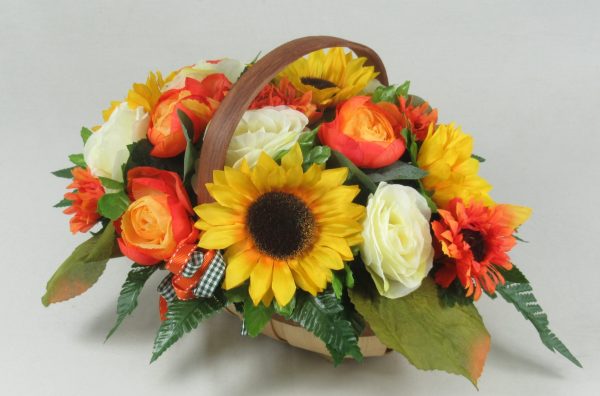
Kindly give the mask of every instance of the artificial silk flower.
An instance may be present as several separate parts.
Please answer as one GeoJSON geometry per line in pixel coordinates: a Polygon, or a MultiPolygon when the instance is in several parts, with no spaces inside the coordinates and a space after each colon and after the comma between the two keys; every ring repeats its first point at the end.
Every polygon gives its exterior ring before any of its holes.
{"type": "Polygon", "coordinates": [[[93,176],[89,170],[80,167],[72,168],[73,182],[66,187],[74,190],[64,195],[65,199],[71,201],[70,206],[64,210],[64,214],[72,214],[73,216],[70,220],[70,229],[73,234],[80,232],[84,233],[90,230],[101,218],[97,211],[98,201],[106,192],[99,179],[93,176]]]}
{"type": "Polygon", "coordinates": [[[314,295],[324,290],[333,278],[332,270],[342,270],[345,262],[353,259],[351,248],[361,242],[361,226],[359,222],[364,215],[364,207],[352,202],[360,190],[358,186],[343,186],[348,174],[348,168],[323,169],[314,163],[305,173],[302,168],[303,158],[300,147],[296,144],[282,159],[279,166],[268,154],[262,153],[256,166],[252,168],[243,160],[239,169],[226,167],[224,171],[214,171],[214,181],[206,186],[215,203],[203,204],[195,208],[200,219],[195,226],[202,231],[199,246],[206,249],[226,249],[225,257],[227,265],[224,283],[224,289],[232,289],[250,279],[249,293],[255,306],[262,302],[269,307],[274,297],[279,305],[286,306],[292,299],[298,287],[314,295]]]}
{"type": "Polygon", "coordinates": [[[179,89],[183,87],[187,78],[191,78],[199,81],[213,74],[223,74],[228,80],[232,84],[236,82],[244,70],[246,66],[244,63],[234,59],[225,58],[218,60],[202,60],[192,66],[185,67],[179,70],[169,83],[166,85],[165,90],[175,89],[179,89]]]}
{"type": "Polygon", "coordinates": [[[176,173],[149,167],[138,167],[130,170],[127,176],[128,184],[127,188],[132,202],[121,218],[120,225],[121,236],[117,240],[122,253],[135,262],[142,265],[152,265],[170,258],[173,254],[179,243],[186,242],[193,238],[195,234],[191,217],[193,213],[189,198],[180,178],[176,173]]]}
{"type": "Polygon", "coordinates": [[[328,52],[321,50],[313,52],[306,57],[300,58],[288,66],[280,73],[280,77],[285,77],[301,92],[312,92],[312,102],[322,107],[334,105],[359,94],[378,74],[372,66],[365,66],[366,58],[361,56],[357,58],[350,52],[345,53],[343,48],[331,48],[328,52]]]}
{"type": "Polygon", "coordinates": [[[432,267],[434,253],[430,231],[429,221],[431,213],[426,201],[415,189],[406,186],[381,182],[375,193],[370,195],[367,206],[367,215],[363,223],[364,228],[362,232],[363,241],[360,247],[361,257],[376,286],[378,291],[382,296],[390,298],[397,298],[405,296],[418,288],[432,267]]]}
{"type": "Polygon", "coordinates": [[[380,168],[396,162],[404,153],[406,146],[404,139],[400,133],[400,129],[381,107],[371,102],[371,98],[367,96],[356,96],[343,103],[338,107],[336,116],[333,121],[321,125],[318,132],[320,141],[324,144],[342,153],[358,166],[364,168],[380,168]]]}
{"type": "Polygon", "coordinates": [[[489,194],[492,187],[489,183],[478,175],[479,161],[472,158],[473,144],[473,138],[465,133],[453,124],[436,126],[436,128],[431,124],[427,135],[418,153],[417,163],[420,168],[428,172],[427,176],[421,180],[426,190],[433,192],[432,198],[438,207],[445,208],[452,199],[460,198],[467,202],[474,200],[487,205],[494,204],[489,194]]]}
{"type": "Polygon", "coordinates": [[[379,102],[378,105],[383,108],[391,119],[394,119],[396,124],[401,128],[406,128],[412,132],[417,141],[423,141],[427,135],[430,125],[435,125],[437,123],[438,115],[437,109],[432,109],[428,103],[412,97],[408,101],[404,96],[398,97],[399,105],[388,102],[379,102]],[[418,106],[415,102],[420,103],[418,106]]]}
{"type": "Polygon", "coordinates": [[[129,157],[128,145],[145,138],[148,128],[149,118],[142,106],[132,110],[126,101],[118,105],[110,115],[107,121],[95,132],[89,137],[84,146],[84,159],[92,174],[97,177],[106,177],[120,182],[124,181],[122,167],[127,161],[129,157]]]}
{"type": "Polygon", "coordinates": [[[185,113],[191,121],[193,126],[193,143],[197,142],[227,92],[231,88],[231,84],[223,74],[212,74],[200,81],[190,78],[186,78],[184,87],[177,89],[170,89],[161,95],[151,114],[151,121],[147,139],[154,145],[150,155],[162,158],[174,157],[184,152],[188,144],[179,118],[178,111],[185,113]]]}
{"type": "Polygon", "coordinates": [[[457,278],[466,290],[466,296],[472,296],[476,300],[480,297],[482,289],[489,293],[494,294],[497,284],[504,284],[505,280],[499,269],[509,270],[513,268],[507,253],[515,246],[516,240],[514,236],[515,229],[524,223],[531,216],[531,208],[502,204],[487,207],[480,203],[474,202],[467,204],[460,199],[455,199],[450,202],[447,210],[438,210],[442,219],[432,222],[432,228],[443,252],[442,265],[435,275],[436,282],[446,288],[457,278]]]}
{"type": "Polygon", "coordinates": [[[311,102],[312,96],[312,92],[301,93],[285,78],[281,78],[278,83],[273,82],[266,85],[257,96],[248,108],[252,110],[267,107],[285,106],[299,111],[306,115],[311,122],[315,121],[321,116],[321,112],[318,112],[316,106],[311,102]]]}
{"type": "Polygon", "coordinates": [[[303,113],[286,106],[279,106],[275,107],[267,107],[256,110],[249,110],[245,112],[234,133],[227,151],[226,166],[239,167],[244,159],[251,167],[256,165],[260,156],[263,152],[270,156],[274,157],[281,152],[289,150],[297,141],[309,122],[308,118],[303,113]]]}

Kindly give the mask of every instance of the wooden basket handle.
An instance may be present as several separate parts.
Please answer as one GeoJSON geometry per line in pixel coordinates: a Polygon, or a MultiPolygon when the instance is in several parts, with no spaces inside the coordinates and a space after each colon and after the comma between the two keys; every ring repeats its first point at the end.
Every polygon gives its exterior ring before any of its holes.
{"type": "Polygon", "coordinates": [[[364,45],[335,37],[327,36],[309,36],[290,41],[276,48],[264,56],[245,72],[233,86],[218,108],[205,132],[197,172],[197,193],[198,203],[207,203],[213,201],[206,189],[205,184],[211,181],[213,170],[223,169],[225,162],[227,149],[233,134],[244,113],[261,90],[268,83],[282,70],[297,59],[317,50],[335,47],[345,47],[350,49],[358,56],[366,57],[368,65],[374,66],[375,70],[379,72],[378,79],[384,86],[388,84],[386,71],[382,61],[375,51],[364,45]]]}

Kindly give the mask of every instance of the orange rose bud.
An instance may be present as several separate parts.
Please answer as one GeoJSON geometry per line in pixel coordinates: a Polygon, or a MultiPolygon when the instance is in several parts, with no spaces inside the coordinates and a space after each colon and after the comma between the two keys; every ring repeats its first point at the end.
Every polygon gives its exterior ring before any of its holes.
{"type": "Polygon", "coordinates": [[[200,81],[190,78],[186,79],[184,87],[177,89],[172,89],[162,94],[152,112],[148,135],[148,139],[154,146],[151,155],[162,158],[168,158],[176,156],[184,152],[187,144],[181,124],[178,117],[177,110],[181,110],[189,117],[193,124],[194,132],[193,141],[197,142],[226,93],[231,87],[229,80],[222,74],[212,74],[200,81]]]}
{"type": "Polygon", "coordinates": [[[65,194],[64,198],[72,202],[70,207],[64,210],[63,213],[75,215],[70,220],[70,229],[73,234],[80,232],[84,233],[88,231],[99,221],[101,217],[97,212],[98,200],[106,193],[99,179],[93,176],[89,170],[79,167],[75,167],[71,172],[74,179],[72,183],[67,186],[68,189],[74,189],[74,191],[65,194]]]}
{"type": "Polygon", "coordinates": [[[187,242],[191,236],[197,233],[193,226],[193,211],[186,191],[180,178],[176,173],[148,167],[138,167],[131,169],[128,173],[128,189],[132,202],[121,218],[120,225],[121,236],[117,240],[122,253],[135,262],[142,265],[152,265],[170,258],[180,243],[187,242]]]}
{"type": "Polygon", "coordinates": [[[399,159],[406,149],[405,141],[400,133],[401,128],[397,127],[384,110],[372,102],[368,96],[356,96],[342,103],[338,108],[336,117],[332,122],[321,124],[318,135],[322,143],[342,153],[356,165],[363,168],[380,168],[391,164],[399,159]]]}

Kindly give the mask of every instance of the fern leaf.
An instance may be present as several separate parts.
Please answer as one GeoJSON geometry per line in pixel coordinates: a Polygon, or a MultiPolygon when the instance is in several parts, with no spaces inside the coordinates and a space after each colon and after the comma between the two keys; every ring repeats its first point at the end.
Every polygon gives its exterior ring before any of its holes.
{"type": "Polygon", "coordinates": [[[145,283],[158,267],[156,266],[142,266],[134,263],[131,269],[127,276],[126,280],[122,286],[117,305],[117,319],[115,324],[106,337],[106,341],[113,335],[124,319],[134,311],[137,306],[137,300],[145,283]]]}
{"type": "Polygon", "coordinates": [[[345,318],[344,309],[341,303],[332,292],[327,292],[315,297],[303,294],[299,295],[297,299],[296,307],[290,317],[290,319],[296,322],[322,340],[331,354],[335,365],[341,364],[345,356],[350,356],[361,362],[363,357],[358,344],[358,336],[351,322],[345,318]]]}
{"type": "Polygon", "coordinates": [[[169,303],[166,318],[162,323],[159,329],[154,344],[153,353],[150,364],[158,359],[164,352],[184,335],[197,327],[201,321],[209,317],[218,312],[225,307],[226,303],[225,299],[218,296],[188,301],[174,301],[169,303]]]}
{"type": "Polygon", "coordinates": [[[538,332],[541,339],[545,346],[552,351],[558,352],[578,367],[583,367],[577,359],[549,328],[549,321],[547,316],[539,305],[534,295],[531,286],[527,283],[520,283],[506,282],[506,284],[497,288],[497,292],[507,301],[513,304],[524,317],[531,322],[538,332]]]}

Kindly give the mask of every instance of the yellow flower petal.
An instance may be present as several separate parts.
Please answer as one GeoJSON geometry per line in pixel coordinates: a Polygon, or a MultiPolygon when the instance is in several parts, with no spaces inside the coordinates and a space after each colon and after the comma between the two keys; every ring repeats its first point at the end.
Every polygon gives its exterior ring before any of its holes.
{"type": "Polygon", "coordinates": [[[292,168],[296,166],[301,166],[303,162],[303,157],[302,152],[298,143],[296,143],[289,151],[288,153],[284,155],[281,161],[282,167],[287,170],[292,168]]]}
{"type": "Polygon", "coordinates": [[[286,262],[275,262],[273,269],[272,291],[278,304],[283,307],[289,303],[295,294],[296,287],[292,273],[286,262]]]}
{"type": "Polygon", "coordinates": [[[271,289],[273,270],[273,259],[262,256],[250,275],[250,282],[249,293],[254,305],[258,305],[267,291],[271,289]]]}
{"type": "Polygon", "coordinates": [[[224,225],[211,227],[202,233],[198,246],[207,249],[223,249],[228,247],[244,238],[244,224],[234,224],[232,225],[224,225]]]}
{"type": "Polygon", "coordinates": [[[240,223],[243,219],[235,210],[223,206],[218,203],[201,204],[193,209],[200,219],[211,225],[223,225],[240,223]]]}

